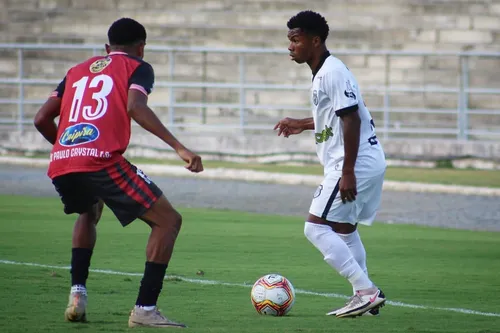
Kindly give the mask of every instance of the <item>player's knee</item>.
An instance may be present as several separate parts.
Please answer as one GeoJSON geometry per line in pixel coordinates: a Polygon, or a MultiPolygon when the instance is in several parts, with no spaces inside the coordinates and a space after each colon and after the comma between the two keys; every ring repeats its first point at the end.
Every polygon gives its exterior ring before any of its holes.
{"type": "Polygon", "coordinates": [[[305,222],[304,229],[304,234],[307,239],[312,242],[312,239],[314,235],[313,227],[312,229],[311,223],[307,222],[305,222]]]}
{"type": "Polygon", "coordinates": [[[83,223],[94,224],[96,225],[99,221],[101,217],[103,209],[103,202],[100,201],[87,209],[82,214],[81,212],[79,220],[83,222],[83,223]]]}
{"type": "Polygon", "coordinates": [[[311,243],[316,244],[325,232],[331,231],[331,229],[329,226],[325,225],[308,222],[305,222],[304,230],[304,234],[305,236],[311,243]]]}
{"type": "Polygon", "coordinates": [[[331,253],[334,246],[331,241],[331,237],[329,237],[333,232],[329,225],[306,222],[304,228],[304,233],[306,237],[311,243],[313,245],[322,253],[325,258],[331,253]]]}
{"type": "Polygon", "coordinates": [[[158,224],[160,228],[165,230],[166,233],[170,233],[174,232],[177,233],[180,231],[182,224],[182,215],[178,212],[175,210],[170,210],[164,217],[162,223],[158,224]]]}

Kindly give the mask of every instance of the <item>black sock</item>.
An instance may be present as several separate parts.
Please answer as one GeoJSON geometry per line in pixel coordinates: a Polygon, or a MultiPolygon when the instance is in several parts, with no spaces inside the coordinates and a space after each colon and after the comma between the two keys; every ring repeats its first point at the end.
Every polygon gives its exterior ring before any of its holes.
{"type": "Polygon", "coordinates": [[[91,258],[93,252],[91,249],[81,248],[72,248],[71,271],[71,280],[72,286],[77,285],[81,285],[86,286],[86,281],[88,277],[91,258]]]}
{"type": "Polygon", "coordinates": [[[166,270],[167,268],[167,264],[161,264],[150,262],[146,262],[144,275],[142,279],[138,297],[135,305],[142,306],[155,306],[162,288],[166,270]]]}

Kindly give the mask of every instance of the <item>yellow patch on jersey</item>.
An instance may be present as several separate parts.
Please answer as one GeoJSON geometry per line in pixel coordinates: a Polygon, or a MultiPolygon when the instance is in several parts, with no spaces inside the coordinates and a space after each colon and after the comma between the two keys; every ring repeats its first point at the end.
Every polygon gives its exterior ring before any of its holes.
{"type": "Polygon", "coordinates": [[[90,72],[94,73],[98,73],[105,69],[112,61],[112,59],[111,57],[108,57],[104,58],[97,60],[91,64],[89,68],[90,72]]]}

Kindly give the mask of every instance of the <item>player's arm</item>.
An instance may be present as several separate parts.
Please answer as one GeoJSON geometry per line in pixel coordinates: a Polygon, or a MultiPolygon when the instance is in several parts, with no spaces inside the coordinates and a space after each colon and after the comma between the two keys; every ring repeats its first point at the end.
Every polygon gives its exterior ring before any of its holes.
{"type": "Polygon", "coordinates": [[[339,187],[341,198],[344,203],[348,201],[354,201],[357,194],[355,172],[355,168],[359,147],[361,122],[358,111],[358,94],[357,87],[353,86],[351,81],[352,77],[348,72],[340,72],[327,73],[323,79],[324,88],[332,103],[333,109],[337,116],[342,119],[342,124],[344,152],[344,159],[341,179],[339,187]]]}
{"type": "Polygon", "coordinates": [[[153,111],[147,104],[149,94],[151,93],[154,82],[154,74],[149,64],[143,63],[136,70],[132,76],[130,82],[128,95],[127,110],[131,118],[135,121],[143,128],[159,138],[175,150],[178,155],[188,164],[186,168],[194,172],[199,172],[203,171],[203,166],[201,161],[201,157],[188,150],[163,124],[153,111]]]}
{"type": "Polygon", "coordinates": [[[34,121],[34,125],[38,131],[42,134],[47,141],[53,145],[57,139],[57,125],[54,120],[60,115],[61,99],[64,92],[65,84],[66,79],[63,80],[56,89],[49,98],[39,110],[35,116],[34,121]]]}
{"type": "Polygon", "coordinates": [[[309,118],[299,119],[298,122],[299,127],[303,129],[304,130],[314,130],[314,122],[313,117],[307,117],[309,118]]]}
{"type": "Polygon", "coordinates": [[[294,135],[299,134],[305,130],[314,130],[314,121],[312,117],[300,119],[296,119],[287,117],[281,120],[275,125],[274,130],[278,130],[278,135],[279,137],[282,133],[284,137],[289,137],[290,135],[294,135]]]}
{"type": "Polygon", "coordinates": [[[358,105],[350,107],[349,111],[345,113],[340,116],[343,121],[343,131],[344,153],[344,160],[342,172],[344,174],[349,173],[354,175],[354,169],[358,153],[360,138],[360,131],[361,121],[358,112],[358,105]]]}

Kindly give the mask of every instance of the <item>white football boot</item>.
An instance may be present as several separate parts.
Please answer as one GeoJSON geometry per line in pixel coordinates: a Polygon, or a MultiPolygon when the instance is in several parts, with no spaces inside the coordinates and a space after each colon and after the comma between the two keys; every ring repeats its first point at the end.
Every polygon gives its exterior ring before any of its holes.
{"type": "Polygon", "coordinates": [[[145,327],[168,328],[186,328],[185,324],[175,322],[170,320],[163,315],[161,313],[156,307],[152,310],[148,311],[139,307],[135,307],[131,312],[128,323],[128,327],[145,327]]]}
{"type": "MultiPolygon", "coordinates": [[[[333,315],[337,316],[338,313],[343,313],[344,315],[337,317],[349,317],[362,316],[360,315],[367,316],[379,316],[379,309],[385,305],[385,296],[381,290],[378,296],[378,300],[374,300],[377,305],[369,304],[367,305],[368,311],[364,307],[364,312],[359,310],[355,311],[349,315],[345,313],[346,309],[353,300],[358,300],[358,295],[356,294],[351,297],[345,304],[343,307],[335,309],[325,314],[328,315],[333,315]],[[383,301],[380,300],[383,299],[383,301]]],[[[358,306],[354,308],[359,308],[358,306]]]]}
{"type": "Polygon", "coordinates": [[[69,301],[67,307],[65,311],[65,320],[72,322],[87,322],[86,316],[87,298],[87,294],[85,290],[81,291],[71,292],[69,296],[69,301]]]}

